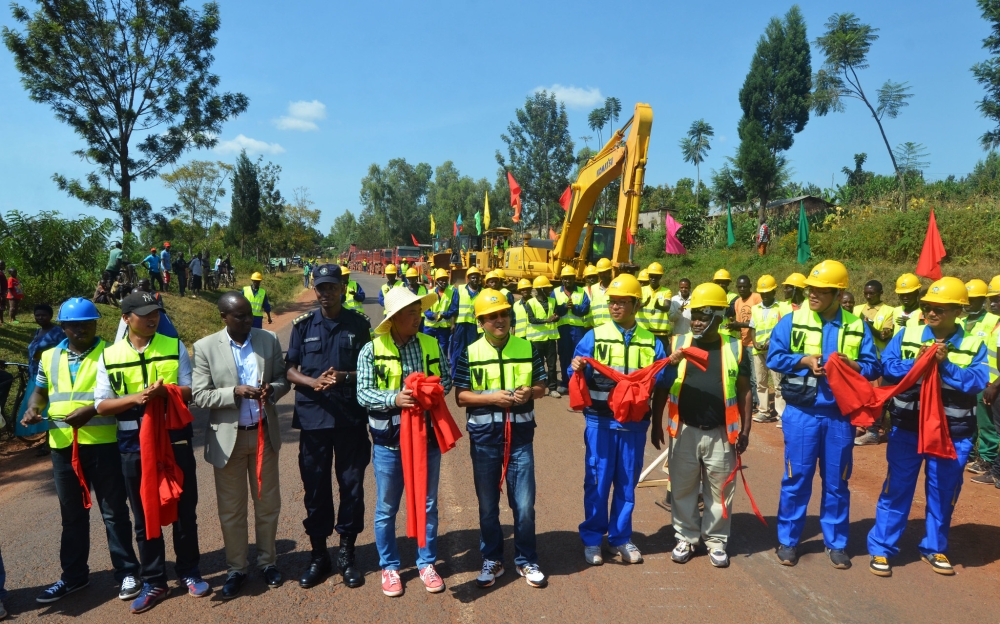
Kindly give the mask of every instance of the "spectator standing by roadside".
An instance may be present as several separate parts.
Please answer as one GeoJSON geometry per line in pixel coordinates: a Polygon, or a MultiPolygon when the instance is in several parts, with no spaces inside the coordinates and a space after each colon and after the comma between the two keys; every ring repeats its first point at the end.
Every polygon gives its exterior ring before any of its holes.
{"type": "Polygon", "coordinates": [[[195,254],[189,265],[192,277],[191,289],[193,293],[191,297],[196,299],[202,288],[202,283],[204,267],[200,252],[195,254]]]}
{"type": "MultiPolygon", "coordinates": [[[[57,345],[66,337],[60,326],[52,324],[53,310],[48,304],[41,303],[36,305],[34,309],[34,318],[39,327],[28,346],[27,352],[28,360],[28,378],[23,400],[16,421],[15,435],[19,437],[31,436],[48,431],[48,423],[42,423],[28,426],[21,424],[21,420],[28,408],[29,400],[35,388],[35,380],[39,369],[41,356],[44,351],[57,345]]],[[[45,444],[41,450],[45,451],[49,448],[45,444]]]]}
{"type": "Polygon", "coordinates": [[[161,271],[165,290],[169,291],[171,265],[170,244],[169,242],[164,242],[163,249],[160,253],[160,259],[161,271]]]}
{"type": "Polygon", "coordinates": [[[122,242],[115,242],[109,253],[109,259],[105,270],[111,272],[114,276],[120,271],[122,263],[122,242]]]}
{"type": "Polygon", "coordinates": [[[312,268],[310,262],[306,261],[303,266],[304,278],[304,288],[308,288],[309,286],[310,273],[312,268]]]}
{"type": "Polygon", "coordinates": [[[10,276],[7,280],[7,288],[6,297],[10,304],[10,322],[16,325],[21,323],[16,319],[20,302],[24,297],[23,292],[16,268],[10,268],[10,276]]]}
{"type": "Polygon", "coordinates": [[[160,259],[156,248],[151,248],[150,254],[144,258],[141,264],[147,267],[149,271],[150,284],[155,288],[155,283],[159,284],[159,290],[163,290],[163,283],[160,264],[160,259]]]}
{"type": "Polygon", "coordinates": [[[177,258],[172,262],[172,267],[178,283],[179,293],[181,297],[185,296],[185,291],[187,284],[187,262],[185,261],[183,252],[178,252],[177,258]]]}

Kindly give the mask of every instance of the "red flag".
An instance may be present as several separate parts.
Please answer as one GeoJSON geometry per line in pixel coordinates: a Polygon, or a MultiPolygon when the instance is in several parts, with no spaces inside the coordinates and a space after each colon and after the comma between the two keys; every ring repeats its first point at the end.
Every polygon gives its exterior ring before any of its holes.
{"type": "Polygon", "coordinates": [[[563,210],[568,212],[572,202],[572,190],[571,185],[568,185],[559,200],[560,205],[562,206],[563,210]]]}
{"type": "Polygon", "coordinates": [[[558,234],[550,225],[549,232],[549,240],[555,240],[558,238],[558,234]]]}
{"type": "Polygon", "coordinates": [[[453,236],[458,236],[459,230],[457,222],[454,222],[453,227],[453,236]]]}
{"type": "Polygon", "coordinates": [[[942,274],[940,265],[942,260],[947,254],[937,227],[933,209],[931,208],[928,227],[923,246],[915,271],[917,275],[936,280],[941,278],[942,274]]]}
{"type": "Polygon", "coordinates": [[[521,192],[521,188],[516,181],[511,173],[508,170],[507,174],[511,195],[510,205],[514,208],[514,214],[512,220],[515,224],[520,222],[521,204],[520,194],[521,192]]]}
{"type": "Polygon", "coordinates": [[[413,234],[411,232],[411,238],[415,246],[419,246],[419,243],[413,234]]]}
{"type": "Polygon", "coordinates": [[[627,238],[627,244],[632,245],[636,244],[636,241],[632,233],[630,228],[626,230],[627,238]]]}

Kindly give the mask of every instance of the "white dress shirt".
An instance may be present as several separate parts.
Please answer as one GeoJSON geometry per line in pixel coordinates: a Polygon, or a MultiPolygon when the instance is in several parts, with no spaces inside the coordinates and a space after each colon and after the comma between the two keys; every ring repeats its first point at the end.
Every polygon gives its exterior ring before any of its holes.
{"type": "MultiPolygon", "coordinates": [[[[231,349],[233,354],[240,384],[255,387],[260,385],[257,362],[251,343],[251,337],[248,333],[246,341],[241,345],[235,342],[229,334],[227,329],[231,349]]],[[[244,399],[240,401],[240,409],[239,426],[250,426],[258,423],[260,419],[259,406],[257,400],[244,399]]]]}

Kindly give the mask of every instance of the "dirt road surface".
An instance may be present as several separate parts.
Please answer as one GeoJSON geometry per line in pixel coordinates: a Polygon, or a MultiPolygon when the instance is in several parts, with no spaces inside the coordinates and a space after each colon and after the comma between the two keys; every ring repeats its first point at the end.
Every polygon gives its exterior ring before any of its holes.
{"type": "MultiPolygon", "coordinates": [[[[923,532],[922,481],[891,579],[870,575],[865,544],[885,470],[885,446],[857,448],[853,475],[849,553],[855,566],[846,572],[833,569],[824,554],[814,495],[797,568],[779,566],[772,550],[776,547],[775,518],[782,467],[782,433],[771,425],[755,425],[745,461],[751,488],[769,526],[759,524],[741,487],[736,494],[729,569],[713,569],[703,554],[680,566],[668,558],[675,543],[662,488],[638,489],[633,538],[646,559],[642,565],[624,565],[608,551],[603,567],[586,565],[576,527],[582,519],[583,419],[568,409],[568,399],[543,399],[536,404],[538,426],[535,442],[539,563],[551,579],[547,589],[531,589],[514,572],[509,508],[503,503],[507,573],[489,590],[479,590],[473,582],[480,568],[477,507],[466,438],[442,458],[440,493],[439,571],[448,586],[444,594],[427,594],[414,569],[415,540],[400,538],[405,595],[391,599],[382,595],[372,530],[375,484],[370,467],[366,476],[366,528],[359,538],[358,560],[367,577],[363,588],[347,589],[335,573],[323,585],[304,591],[295,581],[309,561],[309,543],[303,529],[303,491],[297,468],[298,433],[291,429],[292,396],[280,402],[284,445],[280,457],[283,506],[278,534],[278,564],[288,580],[278,589],[268,589],[258,573],[252,575],[239,598],[224,603],[219,594],[226,572],[211,466],[200,460],[198,469],[201,570],[215,592],[197,600],[176,587],[171,566],[172,596],[147,614],[130,616],[114,585],[104,531],[95,505],[92,515],[91,587],[46,607],[33,600],[42,589],[59,578],[58,552],[60,517],[48,458],[34,458],[31,450],[0,458],[0,542],[7,570],[8,606],[12,621],[117,621],[279,622],[322,621],[359,622],[466,622],[656,620],[679,618],[689,622],[737,620],[834,622],[901,621],[997,621],[1000,607],[1000,530],[996,519],[1000,490],[966,482],[954,515],[949,555],[958,572],[954,578],[935,575],[915,550],[923,532]]],[[[313,306],[310,291],[298,305],[280,316],[273,327],[286,346],[291,319],[313,306]]],[[[382,318],[376,295],[382,279],[357,275],[369,298],[366,308],[373,320],[382,318]]],[[[203,445],[206,413],[196,409],[196,446],[203,445]]],[[[463,432],[465,416],[449,401],[463,432]]],[[[405,534],[405,518],[401,510],[396,529],[405,534]]],[[[659,454],[647,443],[647,463],[659,454]]]]}

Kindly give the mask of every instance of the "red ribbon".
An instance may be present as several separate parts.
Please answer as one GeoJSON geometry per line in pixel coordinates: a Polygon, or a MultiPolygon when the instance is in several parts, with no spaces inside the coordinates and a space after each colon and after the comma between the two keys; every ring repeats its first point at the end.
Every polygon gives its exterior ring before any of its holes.
{"type": "Polygon", "coordinates": [[[168,430],[181,429],[194,420],[184,401],[179,386],[166,383],[168,399],[155,398],[147,403],[140,427],[140,458],[142,470],[140,485],[140,497],[144,512],[147,538],[154,539],[162,536],[160,527],[169,525],[176,521],[178,516],[177,504],[183,490],[184,473],[176,463],[168,430]]]}
{"type": "Polygon", "coordinates": [[[507,472],[510,458],[512,431],[511,417],[509,409],[505,409],[504,418],[504,453],[502,471],[499,486],[501,493],[503,490],[503,486],[507,472]]]}
{"type": "Polygon", "coordinates": [[[79,481],[82,491],[83,504],[85,509],[91,509],[92,503],[88,485],[85,478],[79,456],[78,430],[75,426],[73,430],[72,455],[72,468],[79,481]]]}
{"type": "Polygon", "coordinates": [[[742,480],[745,490],[750,501],[754,512],[758,519],[766,526],[769,526],[760,511],[753,497],[744,474],[741,459],[741,454],[737,452],[737,465],[724,483],[721,492],[721,501],[723,518],[728,518],[729,516],[725,500],[725,491],[734,480],[738,471],[742,480]]]}
{"type": "Polygon", "coordinates": [[[263,399],[258,399],[259,416],[258,420],[257,435],[256,471],[257,481],[257,491],[258,501],[261,497],[262,479],[262,465],[264,458],[264,446],[265,442],[264,429],[264,416],[265,416],[263,399]]]}

